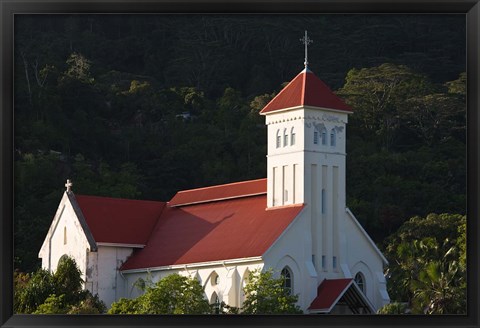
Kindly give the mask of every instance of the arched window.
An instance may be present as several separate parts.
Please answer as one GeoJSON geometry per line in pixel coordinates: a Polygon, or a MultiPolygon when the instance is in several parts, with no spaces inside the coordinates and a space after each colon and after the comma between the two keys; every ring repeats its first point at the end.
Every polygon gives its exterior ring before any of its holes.
{"type": "Polygon", "coordinates": [[[287,130],[285,127],[284,132],[284,147],[288,146],[288,137],[287,130]]]}
{"type": "Polygon", "coordinates": [[[283,279],[283,287],[287,292],[290,296],[292,294],[293,288],[293,275],[289,267],[284,267],[281,272],[281,276],[283,279]]]}
{"type": "Polygon", "coordinates": [[[280,148],[281,144],[281,141],[280,130],[277,130],[276,139],[276,148],[280,148]]]}
{"type": "Polygon", "coordinates": [[[211,303],[210,303],[214,310],[215,315],[216,314],[220,314],[221,307],[221,303],[216,292],[214,292],[211,298],[211,303]]]}
{"type": "Polygon", "coordinates": [[[362,292],[365,293],[365,280],[363,274],[360,272],[358,272],[355,276],[354,281],[355,279],[355,282],[362,292]]]}
{"type": "Polygon", "coordinates": [[[242,281],[240,285],[239,298],[239,304],[242,305],[246,297],[245,288],[249,281],[249,277],[250,273],[249,269],[247,268],[243,275],[242,281]]]}
{"type": "Polygon", "coordinates": [[[64,230],[64,245],[68,244],[67,243],[67,228],[65,225],[64,230]]]}
{"type": "Polygon", "coordinates": [[[219,275],[215,272],[213,272],[210,279],[211,281],[211,285],[214,286],[219,284],[220,280],[219,275]]]}
{"type": "Polygon", "coordinates": [[[295,132],[293,127],[292,126],[291,131],[290,143],[292,146],[295,145],[295,132]]]}
{"type": "Polygon", "coordinates": [[[314,139],[313,137],[314,144],[318,144],[318,131],[314,131],[314,139]]]}
{"type": "Polygon", "coordinates": [[[336,146],[336,134],[335,129],[332,129],[330,135],[330,144],[332,147],[336,146]]]}
{"type": "Polygon", "coordinates": [[[322,131],[321,140],[322,138],[322,145],[326,145],[326,128],[323,128],[322,131]]]}

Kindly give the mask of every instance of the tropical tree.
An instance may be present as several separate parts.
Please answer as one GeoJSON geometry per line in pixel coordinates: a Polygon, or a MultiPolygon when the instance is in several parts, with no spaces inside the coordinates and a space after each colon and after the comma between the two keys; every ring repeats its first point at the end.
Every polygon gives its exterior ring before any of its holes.
{"type": "Polygon", "coordinates": [[[398,106],[408,98],[425,95],[431,93],[434,89],[433,85],[426,76],[415,72],[406,66],[386,63],[376,67],[357,69],[352,69],[348,72],[345,84],[337,93],[345,99],[347,103],[355,109],[355,115],[352,116],[351,126],[360,130],[368,133],[368,137],[378,139],[382,147],[388,150],[394,142],[397,130],[401,122],[398,106]]]}
{"type": "Polygon", "coordinates": [[[110,314],[140,314],[138,307],[139,302],[139,298],[131,299],[124,298],[120,298],[119,300],[113,303],[107,313],[110,314]]]}
{"type": "Polygon", "coordinates": [[[81,277],[81,272],[73,258],[66,256],[62,256],[59,261],[57,268],[53,275],[53,282],[55,286],[55,294],[59,296],[64,296],[64,302],[67,304],[73,304],[79,301],[80,293],[82,289],[83,281],[81,277]]]}
{"type": "Polygon", "coordinates": [[[465,235],[466,217],[455,214],[430,214],[425,218],[415,217],[404,223],[397,232],[390,236],[386,241],[385,254],[390,263],[388,271],[389,280],[387,285],[389,294],[392,300],[398,302],[407,302],[411,309],[412,313],[433,314],[444,313],[457,314],[466,312],[466,279],[465,252],[466,242],[465,235]]]}
{"type": "Polygon", "coordinates": [[[409,313],[408,306],[408,304],[404,303],[397,302],[393,302],[385,305],[376,312],[379,314],[405,314],[409,313]]]}
{"type": "Polygon", "coordinates": [[[14,288],[14,309],[15,313],[26,313],[26,314],[35,312],[39,306],[45,302],[49,296],[55,294],[55,285],[53,281],[53,277],[48,270],[38,269],[37,271],[28,275],[28,282],[24,284],[25,279],[19,275],[16,277],[22,279],[22,285],[19,284],[17,279],[14,288]]]}
{"type": "Polygon", "coordinates": [[[88,313],[92,314],[99,313],[104,313],[106,309],[105,304],[99,300],[98,295],[93,295],[87,290],[82,290],[82,284],[81,273],[74,259],[64,255],[60,260],[55,273],[43,269],[39,269],[34,273],[30,274],[16,273],[14,284],[14,309],[15,313],[36,314],[58,314],[75,313],[73,314],[88,313]]]}
{"type": "Polygon", "coordinates": [[[205,298],[203,289],[197,279],[183,276],[176,274],[171,274],[160,280],[152,286],[147,286],[144,294],[135,299],[131,300],[123,298],[118,301],[113,303],[111,308],[108,313],[111,314],[172,314],[207,314],[211,313],[211,308],[208,302],[205,298]]]}
{"type": "Polygon", "coordinates": [[[410,288],[413,293],[412,304],[412,312],[416,313],[433,314],[462,314],[466,313],[466,295],[465,272],[457,260],[448,258],[451,253],[447,252],[442,261],[431,261],[427,263],[416,279],[411,282],[410,288]]]}
{"type": "Polygon", "coordinates": [[[297,295],[291,295],[289,290],[284,287],[284,280],[282,277],[278,278],[274,278],[274,273],[272,269],[263,272],[259,270],[255,270],[249,273],[248,282],[244,288],[245,298],[242,309],[242,314],[298,314],[303,312],[296,304],[298,297],[297,295]]]}

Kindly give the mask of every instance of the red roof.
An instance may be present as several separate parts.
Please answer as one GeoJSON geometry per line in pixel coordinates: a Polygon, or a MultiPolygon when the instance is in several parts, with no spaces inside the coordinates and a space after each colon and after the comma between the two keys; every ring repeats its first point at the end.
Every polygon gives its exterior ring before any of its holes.
{"type": "Polygon", "coordinates": [[[267,179],[259,179],[257,180],[245,181],[204,188],[192,189],[178,192],[171,200],[168,204],[170,206],[175,206],[200,203],[218,200],[262,194],[267,192],[267,179]]]}
{"type": "Polygon", "coordinates": [[[308,309],[310,310],[325,311],[329,312],[336,303],[348,288],[352,282],[352,278],[346,278],[344,279],[337,279],[323,280],[321,284],[317,287],[317,297],[313,301],[308,309]]]}
{"type": "Polygon", "coordinates": [[[351,107],[344,103],[344,101],[334,94],[327,85],[309,70],[303,70],[275,97],[260,111],[260,115],[287,108],[299,106],[309,106],[326,108],[351,112],[352,111],[351,107]]]}
{"type": "Polygon", "coordinates": [[[137,269],[162,266],[261,256],[267,250],[299,213],[304,205],[299,205],[266,210],[266,195],[259,196],[242,197],[181,207],[166,207],[154,229],[146,247],[136,252],[122,266],[121,270],[137,269]]]}
{"type": "Polygon", "coordinates": [[[134,200],[92,196],[76,195],[75,197],[90,230],[96,242],[131,244],[138,244],[145,245],[157,220],[165,206],[164,202],[134,200]]]}

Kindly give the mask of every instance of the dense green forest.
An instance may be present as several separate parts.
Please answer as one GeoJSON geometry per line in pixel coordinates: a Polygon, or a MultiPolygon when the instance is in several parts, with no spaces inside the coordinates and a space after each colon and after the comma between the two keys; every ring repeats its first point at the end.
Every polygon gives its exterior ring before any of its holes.
{"type": "Polygon", "coordinates": [[[167,201],[180,189],[266,177],[266,129],[259,111],[282,87],[303,69],[304,49],[299,40],[306,29],[314,41],[308,49],[311,70],[354,108],[347,129],[347,204],[377,244],[386,251],[389,237],[413,216],[425,217],[430,213],[466,214],[466,198],[465,15],[17,15],[15,21],[15,173],[15,239],[15,267],[28,273],[39,267],[38,253],[62,194],[66,178],[72,179],[74,193],[167,201]]]}

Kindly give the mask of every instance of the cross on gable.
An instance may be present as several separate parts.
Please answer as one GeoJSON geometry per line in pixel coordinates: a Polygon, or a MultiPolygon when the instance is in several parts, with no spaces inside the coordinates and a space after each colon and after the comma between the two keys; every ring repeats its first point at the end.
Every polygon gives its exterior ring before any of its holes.
{"type": "Polygon", "coordinates": [[[308,38],[307,31],[306,29],[305,31],[305,35],[300,40],[305,46],[305,60],[304,64],[306,69],[308,65],[308,45],[311,43],[313,43],[313,40],[308,38]]]}
{"type": "Polygon", "coordinates": [[[69,192],[71,191],[71,188],[73,185],[69,179],[67,179],[67,181],[65,185],[66,189],[67,187],[66,191],[69,192]]]}

